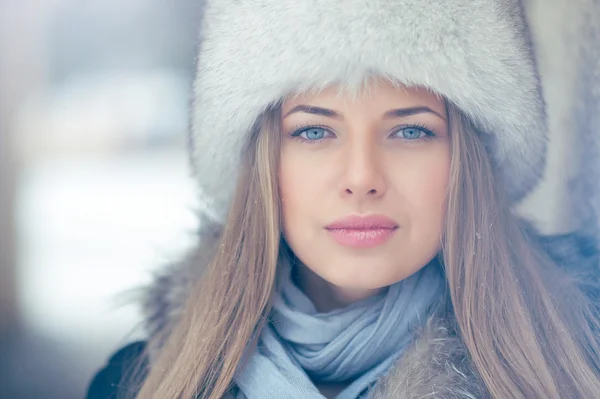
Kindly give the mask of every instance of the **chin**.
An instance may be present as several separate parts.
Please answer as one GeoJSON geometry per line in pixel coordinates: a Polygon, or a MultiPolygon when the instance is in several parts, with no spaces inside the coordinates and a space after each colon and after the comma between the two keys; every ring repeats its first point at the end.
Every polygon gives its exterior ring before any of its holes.
{"type": "Polygon", "coordinates": [[[355,258],[333,261],[324,263],[324,267],[314,271],[322,277],[326,281],[340,288],[350,289],[371,290],[382,288],[393,284],[404,279],[414,273],[404,269],[403,267],[389,261],[378,259],[362,259],[358,260],[355,258]]]}

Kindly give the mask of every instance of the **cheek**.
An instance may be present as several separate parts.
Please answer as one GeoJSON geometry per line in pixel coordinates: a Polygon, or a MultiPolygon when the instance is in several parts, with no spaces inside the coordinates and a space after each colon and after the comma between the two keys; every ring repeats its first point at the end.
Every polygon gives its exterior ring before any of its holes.
{"type": "Polygon", "coordinates": [[[308,217],[314,217],[319,210],[323,200],[328,194],[322,187],[328,187],[326,174],[329,168],[317,159],[308,159],[304,156],[300,156],[292,152],[288,153],[284,152],[282,153],[278,176],[280,195],[282,203],[282,213],[284,230],[287,230],[289,226],[302,226],[302,221],[306,221],[308,217]]]}
{"type": "Polygon", "coordinates": [[[414,165],[418,167],[411,177],[405,180],[401,189],[407,205],[413,233],[423,239],[428,235],[437,240],[442,232],[446,215],[447,194],[450,169],[450,156],[448,151],[441,151],[436,155],[422,159],[414,165]]]}

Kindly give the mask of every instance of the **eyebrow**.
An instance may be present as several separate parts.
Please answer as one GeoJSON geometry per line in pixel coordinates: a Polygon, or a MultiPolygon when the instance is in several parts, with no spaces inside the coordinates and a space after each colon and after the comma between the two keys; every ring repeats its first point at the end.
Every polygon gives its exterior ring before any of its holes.
{"type": "MultiPolygon", "coordinates": [[[[430,113],[435,115],[445,121],[447,119],[437,112],[426,106],[421,106],[419,107],[401,108],[388,111],[384,114],[384,119],[400,118],[423,113],[430,113]]],[[[330,109],[320,107],[304,105],[298,105],[294,107],[283,116],[285,118],[291,114],[299,112],[302,112],[315,115],[319,115],[331,118],[342,120],[344,119],[342,115],[330,109]]]]}
{"type": "Polygon", "coordinates": [[[284,118],[294,113],[301,112],[311,114],[324,116],[337,119],[343,120],[343,117],[335,111],[326,108],[304,105],[297,105],[285,114],[284,118]]]}
{"type": "Polygon", "coordinates": [[[388,119],[405,117],[423,113],[430,113],[435,115],[445,121],[447,119],[437,112],[426,106],[422,106],[420,107],[404,108],[389,110],[391,111],[386,112],[384,118],[388,119]]]}

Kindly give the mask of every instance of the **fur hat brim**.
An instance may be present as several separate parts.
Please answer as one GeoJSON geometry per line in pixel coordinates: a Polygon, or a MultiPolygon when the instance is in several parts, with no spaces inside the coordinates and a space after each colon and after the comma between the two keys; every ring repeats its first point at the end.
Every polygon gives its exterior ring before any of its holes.
{"type": "Polygon", "coordinates": [[[217,220],[222,219],[229,207],[238,172],[241,153],[258,116],[267,108],[294,92],[336,84],[356,86],[368,76],[379,75],[409,86],[425,87],[441,95],[458,107],[489,140],[491,154],[505,181],[507,192],[515,202],[534,186],[543,172],[546,146],[546,122],[539,80],[521,7],[519,1],[481,0],[456,0],[449,2],[423,0],[401,1],[377,0],[321,0],[289,1],[275,0],[209,1],[205,5],[194,98],[191,136],[193,165],[201,194],[217,220]]]}

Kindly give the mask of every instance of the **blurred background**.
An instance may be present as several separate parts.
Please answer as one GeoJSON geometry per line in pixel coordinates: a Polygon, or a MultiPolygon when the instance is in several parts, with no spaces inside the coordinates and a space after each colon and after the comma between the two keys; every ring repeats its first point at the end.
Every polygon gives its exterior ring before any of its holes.
{"type": "Polygon", "coordinates": [[[185,148],[185,134],[199,15],[198,0],[124,0],[0,0],[0,398],[82,398],[90,379],[112,351],[141,335],[139,310],[131,304],[129,290],[149,281],[152,271],[188,248],[195,225],[193,185],[189,176],[185,148]]]}

